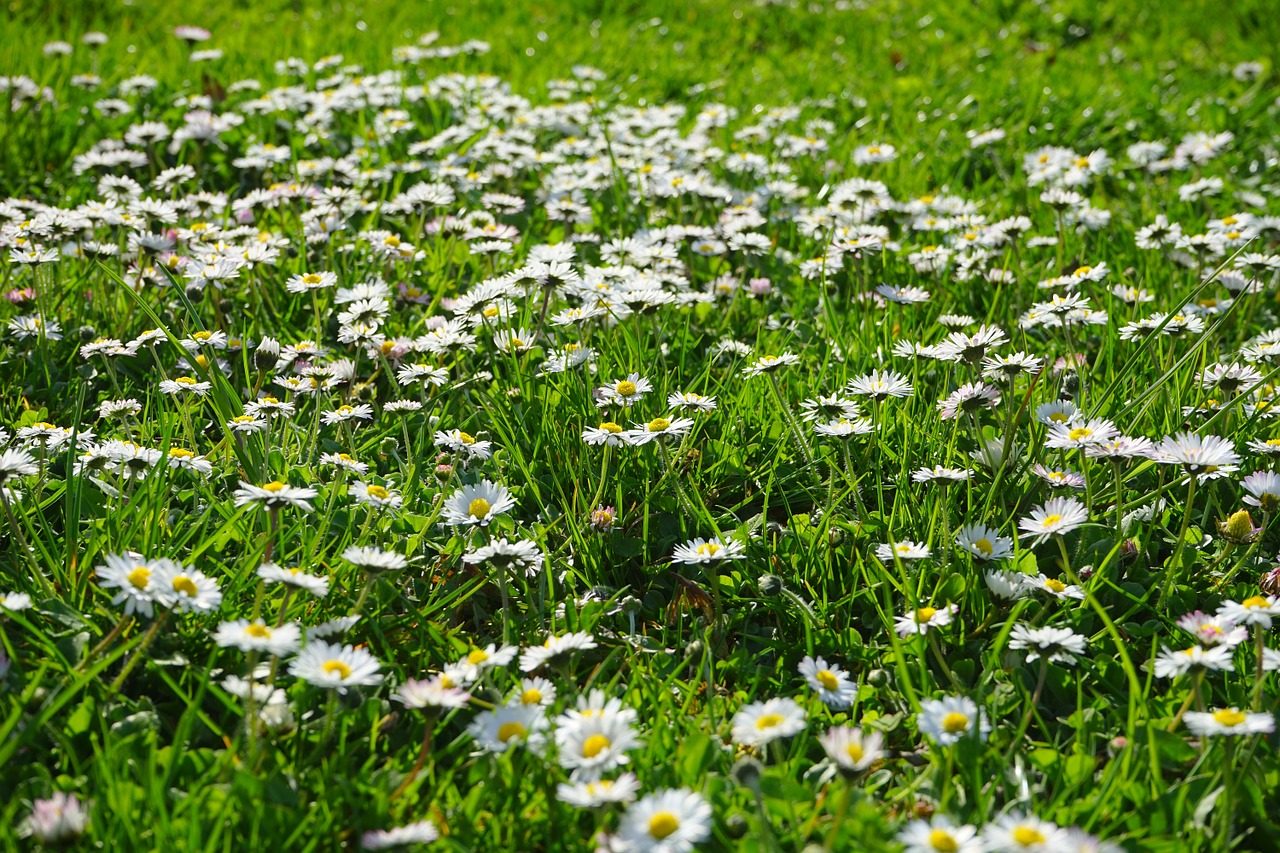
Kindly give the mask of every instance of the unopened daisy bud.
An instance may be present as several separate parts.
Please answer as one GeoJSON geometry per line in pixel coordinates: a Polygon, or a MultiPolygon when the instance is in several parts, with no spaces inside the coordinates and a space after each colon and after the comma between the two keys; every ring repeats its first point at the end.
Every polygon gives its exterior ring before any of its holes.
{"type": "Polygon", "coordinates": [[[1259,579],[1259,588],[1265,594],[1280,594],[1280,566],[1276,566],[1261,575],[1259,579]]]}
{"type": "Polygon", "coordinates": [[[780,594],[783,589],[782,579],[775,575],[771,574],[767,574],[761,576],[758,580],[759,587],[762,594],[772,596],[780,594]]]}
{"type": "Polygon", "coordinates": [[[265,336],[259,343],[254,352],[253,359],[255,369],[262,371],[273,369],[280,357],[281,345],[277,340],[265,336]]]}
{"type": "Polygon", "coordinates": [[[440,461],[448,457],[443,455],[437,459],[437,463],[434,470],[436,478],[442,482],[447,482],[452,479],[454,472],[454,466],[447,461],[440,461]]]}
{"type": "Polygon", "coordinates": [[[204,291],[202,287],[195,285],[190,285],[185,288],[185,292],[188,300],[194,304],[198,304],[203,301],[204,295],[204,291]]]}
{"type": "Polygon", "coordinates": [[[387,457],[396,453],[399,448],[399,442],[393,437],[389,436],[382,439],[379,446],[379,455],[383,457],[387,457]]]}
{"type": "Polygon", "coordinates": [[[92,325],[82,325],[77,331],[77,335],[82,343],[88,343],[92,342],[98,338],[96,330],[92,325]]]}
{"type": "Polygon", "coordinates": [[[725,821],[725,827],[730,836],[735,839],[739,839],[745,836],[749,829],[748,823],[743,815],[738,813],[733,813],[725,821]]]}
{"type": "Polygon", "coordinates": [[[1230,516],[1225,522],[1219,520],[1218,527],[1220,535],[1229,542],[1235,544],[1246,544],[1257,538],[1260,530],[1254,527],[1250,513],[1246,510],[1241,509],[1230,516]]]}
{"type": "Polygon", "coordinates": [[[757,789],[760,783],[760,779],[763,774],[764,768],[759,760],[749,755],[745,755],[737,760],[733,766],[731,772],[732,777],[737,784],[753,791],[757,789]]]}

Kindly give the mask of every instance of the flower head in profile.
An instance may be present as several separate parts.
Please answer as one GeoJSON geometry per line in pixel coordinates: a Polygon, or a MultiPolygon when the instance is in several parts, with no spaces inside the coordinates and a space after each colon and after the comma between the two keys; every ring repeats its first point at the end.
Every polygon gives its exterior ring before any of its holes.
{"type": "Polygon", "coordinates": [[[361,848],[365,850],[382,850],[412,845],[427,844],[439,838],[439,832],[432,821],[425,819],[386,830],[376,830],[365,832],[361,837],[361,848]]]}
{"type": "Polygon", "coordinates": [[[782,368],[799,362],[799,356],[788,351],[776,356],[770,355],[762,356],[742,369],[743,374],[748,377],[755,377],[775,372],[782,368]]]}
{"type": "Polygon", "coordinates": [[[234,495],[236,507],[249,506],[258,506],[270,510],[277,510],[288,507],[293,507],[309,513],[313,508],[309,501],[318,495],[317,490],[307,487],[297,487],[278,481],[269,482],[260,487],[241,481],[234,495]]]}
{"type": "Polygon", "coordinates": [[[699,564],[731,560],[745,559],[745,546],[737,540],[730,540],[696,538],[675,548],[671,558],[673,562],[685,564],[699,564]]]}
{"type": "Polygon", "coordinates": [[[1020,623],[1014,626],[1010,634],[1009,648],[1016,650],[1026,650],[1028,663],[1042,658],[1050,662],[1074,666],[1075,659],[1085,651],[1087,638],[1067,628],[1042,627],[1036,629],[1020,623]]]}
{"type": "Polygon", "coordinates": [[[1198,736],[1241,736],[1255,734],[1269,734],[1275,730],[1274,715],[1268,712],[1257,713],[1242,711],[1233,707],[1217,709],[1209,712],[1187,712],[1183,719],[1189,731],[1198,736]]]}

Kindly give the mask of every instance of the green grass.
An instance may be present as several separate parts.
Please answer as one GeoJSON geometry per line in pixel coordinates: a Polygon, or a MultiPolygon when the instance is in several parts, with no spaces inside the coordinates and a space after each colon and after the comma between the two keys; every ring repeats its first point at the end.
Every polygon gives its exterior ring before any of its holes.
{"type": "MultiPolygon", "coordinates": [[[[0,423],[36,458],[2,520],[3,592],[29,593],[35,606],[0,615],[0,766],[0,838],[13,847],[32,802],[64,790],[92,805],[81,848],[355,850],[363,832],[430,818],[442,832],[437,850],[591,850],[593,833],[617,829],[623,808],[575,809],[555,798],[568,773],[551,752],[480,753],[467,723],[522,690],[516,663],[489,671],[466,708],[428,716],[391,699],[395,686],[440,670],[492,642],[537,647],[550,632],[590,631],[598,645],[539,670],[559,691],[550,718],[596,688],[636,710],[642,744],[629,754],[643,794],[675,787],[700,792],[714,814],[706,850],[892,850],[908,822],[936,813],[981,828],[1022,812],[1140,851],[1272,849],[1279,770],[1273,735],[1196,739],[1183,712],[1232,706],[1274,712],[1280,691],[1254,671],[1270,632],[1250,629],[1228,673],[1157,679],[1154,656],[1193,642],[1176,624],[1181,615],[1258,595],[1278,545],[1271,499],[1249,508],[1260,531],[1237,543],[1218,522],[1242,524],[1243,476],[1275,465],[1246,442],[1276,437],[1267,408],[1277,370],[1265,356],[1241,389],[1201,387],[1204,368],[1240,361],[1245,346],[1276,325],[1275,275],[1235,301],[1214,274],[1243,252],[1274,253],[1277,229],[1269,226],[1199,264],[1135,245],[1135,232],[1162,213],[1192,235],[1233,212],[1271,213],[1278,28],[1269,5],[1043,3],[758,5],[723,3],[162,4],[15,6],[0,41],[0,71],[50,87],[56,103],[16,105],[0,129],[0,195],[68,208],[101,198],[98,168],[76,175],[75,157],[145,119],[180,126],[186,97],[210,94],[223,114],[258,96],[235,81],[311,87],[339,69],[281,79],[276,61],[342,54],[346,82],[398,68],[413,87],[444,74],[498,76],[537,108],[558,104],[546,87],[586,63],[607,75],[566,122],[525,114],[502,133],[560,157],[497,173],[488,189],[524,197],[511,253],[490,262],[423,225],[441,211],[401,214],[387,204],[426,175],[401,171],[356,179],[360,198],[331,240],[307,242],[301,200],[255,210],[254,228],[281,237],[282,254],[218,288],[187,289],[179,271],[144,280],[119,256],[8,263],[15,237],[61,247],[73,234],[26,232],[31,203],[4,205],[4,288],[34,293],[0,308],[0,423]],[[378,275],[424,295],[392,301],[378,331],[392,338],[419,338],[483,281],[521,267],[530,251],[591,230],[610,241],[658,227],[723,225],[723,199],[641,192],[668,167],[734,190],[761,210],[762,253],[674,251],[667,289],[736,283],[732,296],[564,327],[548,319],[582,298],[539,290],[512,300],[508,320],[476,329],[476,350],[403,356],[448,370],[442,388],[400,388],[392,360],[340,342],[334,290],[299,296],[285,290],[292,275],[330,270],[346,288],[378,275]],[[807,277],[800,271],[834,237],[829,223],[807,231],[797,213],[830,203],[832,189],[855,176],[883,181],[896,201],[961,197],[988,223],[1018,215],[1059,245],[1001,244],[978,267],[1010,270],[1004,284],[917,269],[910,253],[984,231],[976,218],[951,235],[910,228],[913,212],[877,214],[896,245],[807,277]],[[362,618],[343,637],[378,658],[384,683],[337,694],[292,677],[285,662],[259,678],[285,690],[294,724],[266,732],[222,681],[266,659],[214,644],[219,621],[256,617],[310,627],[357,612],[362,618]],[[1153,441],[1185,431],[1229,437],[1243,457],[1238,472],[1188,488],[1180,467],[1142,459],[1114,463],[1048,447],[1035,408],[1060,399],[1153,441]],[[895,344],[941,342],[944,314],[968,314],[1048,364],[1003,386],[999,405],[943,420],[935,403],[980,376],[974,365],[892,355],[895,344]],[[193,566],[221,584],[219,613],[126,618],[94,568],[129,551],[193,566]],[[1077,189],[1112,220],[1099,230],[1065,228],[1029,181],[1021,157],[1046,144],[1109,152],[1116,166],[1077,189]],[[142,480],[85,464],[72,449],[42,452],[20,430],[46,422],[161,452],[188,447],[213,463],[207,478],[147,462],[142,480]],[[879,367],[904,373],[915,393],[861,407],[876,433],[846,441],[817,437],[799,406],[879,367]],[[978,522],[1016,539],[1004,571],[1083,584],[1085,599],[999,599],[954,533],[978,522]],[[247,345],[269,335],[287,345],[318,338],[355,376],[315,394],[285,393],[247,345]],[[580,436],[605,419],[629,428],[670,413],[666,397],[683,391],[717,398],[678,441],[601,449],[580,436]],[[1017,525],[1054,495],[1034,464],[1085,472],[1088,523],[1039,545],[1017,525]],[[1108,319],[1100,325],[1020,328],[1020,316],[1061,289],[1036,283],[1105,261],[1108,278],[1078,288],[1108,319]],[[759,780],[729,730],[744,705],[793,696],[808,714],[806,731],[759,750],[759,780]],[[1193,130],[1235,134],[1221,156],[1183,170],[1148,174],[1125,151],[1138,140],[1178,141],[1193,130]],[[926,702],[955,694],[973,699],[993,726],[990,738],[940,746],[918,724],[926,702]],[[455,488],[485,478],[508,487],[517,503],[483,533],[440,524],[455,488]],[[864,772],[842,776],[824,765],[820,734],[846,723],[883,736],[885,754],[864,772]],[[1075,666],[1031,662],[1008,645],[1015,625],[1068,627],[1089,641],[1075,666]],[[686,104],[677,131],[699,140],[673,162],[674,140],[644,145],[618,119],[632,109],[686,104]],[[546,564],[530,577],[465,563],[462,554],[498,537],[535,542],[546,564]],[[796,673],[806,654],[841,665],[858,688],[851,709],[828,709],[796,673]],[[309,512],[236,506],[237,487],[274,481],[317,489],[309,512]],[[1204,315],[1205,333],[1121,340],[1126,323],[1189,305],[1204,315]],[[761,154],[798,187],[795,201],[747,199],[761,181],[725,165],[740,153],[761,154]],[[590,220],[571,229],[543,209],[552,176],[594,176],[578,199],[590,220]],[[395,65],[392,51],[435,29],[441,46],[482,38],[489,53],[395,65]],[[236,436],[227,424],[268,391],[298,408],[266,433],[236,436]],[[255,572],[268,559],[330,580],[323,599],[262,585],[255,572]],[[179,366],[183,341],[206,329],[236,339],[223,367],[179,366]],[[746,559],[699,565],[671,564],[672,549],[696,537],[733,540],[746,559]],[[135,73],[159,81],[128,116],[107,117],[92,105],[135,73]],[[410,568],[370,579],[341,557],[349,546],[374,546],[409,557],[410,568]],[[492,459],[438,458],[432,434],[452,428],[493,443],[492,459]],[[224,58],[196,66],[170,31],[181,23],[209,27],[224,58]],[[596,388],[637,372],[653,387],[634,407],[597,406],[596,388]],[[542,361],[569,343],[593,347],[596,372],[542,373],[542,361]],[[124,357],[84,356],[78,348],[102,336],[127,341],[152,328],[165,337],[124,357]],[[955,605],[954,621],[924,637],[895,634],[896,617],[955,605]],[[102,48],[46,59],[40,46],[98,29],[111,37],[102,48]],[[348,481],[381,485],[404,498],[398,511],[360,506],[348,481]],[[210,383],[210,394],[185,404],[160,391],[160,381],[185,374],[210,383]],[[869,294],[881,282],[931,291],[921,305],[875,304],[869,294]],[[965,484],[915,484],[912,472],[937,465],[975,469],[965,484]],[[734,133],[785,105],[800,113],[755,142],[734,133]],[[320,414],[364,402],[374,409],[367,426],[324,426],[320,414]],[[909,539],[932,547],[923,561],[878,559],[877,545],[909,539]],[[818,155],[783,158],[772,141],[786,133],[827,142],[818,155]],[[523,355],[493,345],[495,328],[531,329],[538,341],[523,355]],[[394,232],[422,256],[389,261],[374,228],[394,232]],[[790,352],[800,361],[760,377],[743,375],[755,358],[790,352]],[[1177,189],[1204,176],[1223,180],[1222,194],[1183,201],[1177,189]],[[873,142],[897,146],[891,163],[856,165],[853,152],[873,142]],[[19,316],[58,321],[62,338],[17,333],[19,316]],[[698,112],[718,104],[737,112],[726,128],[699,129],[698,112]],[[1013,448],[1005,466],[972,462],[981,441],[1013,448]],[[319,458],[341,452],[369,465],[367,475],[345,475],[319,458]],[[136,415],[99,418],[100,402],[136,397],[136,415]],[[1116,283],[1150,291],[1153,302],[1130,306],[1109,292],[1116,283]],[[999,128],[1007,138],[973,150],[966,133],[999,128]],[[1257,80],[1235,80],[1230,69],[1246,59],[1264,63],[1257,80]],[[1068,377],[1053,361],[1084,352],[1088,367],[1068,377]],[[715,353],[725,338],[750,346],[751,356],[715,353]],[[396,398],[424,404],[404,416],[384,410],[396,398]],[[103,82],[92,92],[70,82],[93,70],[103,82]],[[600,506],[615,508],[609,530],[591,523],[600,506]],[[769,278],[772,292],[748,297],[750,279],[769,278]],[[1122,532],[1117,518],[1147,509],[1122,532]]],[[[197,174],[177,195],[204,189],[240,199],[315,157],[350,157],[359,167],[462,157],[451,215],[485,207],[465,170],[510,158],[480,124],[428,153],[409,149],[475,112],[468,103],[433,97],[405,102],[410,128],[394,135],[374,108],[338,112],[318,139],[299,113],[249,114],[214,145],[158,146],[127,173],[142,183],[181,161],[197,174]],[[259,141],[292,151],[268,176],[232,162],[259,141]]],[[[96,224],[91,239],[124,248],[128,227],[96,224]]],[[[182,214],[175,224],[233,226],[223,214],[182,214]]],[[[605,265],[589,243],[573,266],[605,265]]]]}

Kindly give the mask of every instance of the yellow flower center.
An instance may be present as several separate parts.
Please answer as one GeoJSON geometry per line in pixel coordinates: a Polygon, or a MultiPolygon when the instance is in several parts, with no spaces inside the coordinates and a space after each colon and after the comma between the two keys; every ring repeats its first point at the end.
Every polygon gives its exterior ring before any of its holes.
{"type": "Polygon", "coordinates": [[[705,543],[697,547],[696,552],[701,556],[713,557],[721,550],[721,546],[715,543],[705,543]]]}
{"type": "Polygon", "coordinates": [[[647,427],[650,432],[659,432],[664,431],[670,427],[670,422],[667,418],[658,417],[649,422],[647,427]]]}
{"type": "Polygon", "coordinates": [[[667,811],[661,811],[653,815],[649,820],[647,829],[650,836],[659,840],[667,838],[678,830],[680,825],[679,819],[672,813],[667,811]]]}
{"type": "Polygon", "coordinates": [[[148,586],[151,574],[151,572],[146,566],[139,566],[134,569],[127,575],[127,579],[131,585],[140,590],[144,589],[148,586]]]}
{"type": "Polygon", "coordinates": [[[198,354],[195,359],[195,363],[199,365],[202,368],[208,368],[209,364],[209,360],[207,356],[203,354],[198,354]]]}
{"type": "Polygon", "coordinates": [[[197,384],[197,380],[191,377],[186,376],[176,377],[175,382],[179,384],[188,386],[197,384]]]}
{"type": "Polygon", "coordinates": [[[839,680],[837,676],[829,670],[821,670],[815,674],[815,679],[822,685],[825,690],[834,691],[839,687],[839,680]]]}
{"type": "Polygon", "coordinates": [[[756,728],[762,731],[775,727],[783,722],[784,718],[779,714],[774,713],[761,716],[757,721],[756,728]]]}
{"type": "Polygon", "coordinates": [[[603,422],[599,428],[613,434],[617,434],[622,432],[623,428],[615,422],[603,422]]]}
{"type": "Polygon", "coordinates": [[[1055,423],[1067,423],[1069,419],[1067,415],[1061,412],[1055,412],[1049,416],[1049,420],[1055,423]]]}
{"type": "Polygon", "coordinates": [[[969,727],[970,721],[969,717],[962,713],[953,711],[947,714],[942,721],[942,726],[945,731],[950,734],[958,734],[967,731],[969,727]]]}
{"type": "Polygon", "coordinates": [[[624,380],[616,384],[615,389],[616,393],[622,396],[629,396],[634,395],[637,391],[637,387],[635,383],[627,380],[624,380]]]}
{"type": "Polygon", "coordinates": [[[388,490],[381,486],[377,485],[371,485],[367,487],[366,492],[368,495],[379,499],[384,500],[389,496],[388,490]]]}
{"type": "Polygon", "coordinates": [[[1246,714],[1233,708],[1221,709],[1213,712],[1213,717],[1215,721],[1221,725],[1229,727],[1235,727],[1243,724],[1246,720],[1246,714]]]}
{"type": "Polygon", "coordinates": [[[321,283],[323,279],[319,274],[312,273],[304,275],[302,279],[303,283],[311,285],[321,283]]]}
{"type": "Polygon", "coordinates": [[[322,667],[324,672],[330,674],[337,674],[340,679],[345,679],[350,677],[352,671],[350,666],[344,662],[339,660],[334,659],[325,662],[322,667]]]}
{"type": "Polygon", "coordinates": [[[457,435],[459,441],[465,445],[471,445],[475,443],[476,439],[468,433],[460,432],[457,435]]]}
{"type": "Polygon", "coordinates": [[[1064,591],[1066,587],[1064,583],[1056,579],[1046,579],[1045,584],[1046,588],[1056,593],[1060,593],[1064,591]]]}
{"type": "Polygon", "coordinates": [[[277,493],[286,488],[285,484],[278,481],[273,481],[262,486],[263,490],[273,493],[277,493]]]}
{"type": "Polygon", "coordinates": [[[168,451],[170,456],[185,459],[194,458],[194,452],[181,448],[172,448],[168,451]]]}
{"type": "Polygon", "coordinates": [[[1250,609],[1266,608],[1270,606],[1268,599],[1262,596],[1253,596],[1242,601],[1243,606],[1250,609]]]}
{"type": "Polygon", "coordinates": [[[1029,846],[1041,844],[1046,840],[1044,835],[1033,827],[1019,826],[1013,830],[1012,836],[1015,842],[1022,846],[1029,846]]]}
{"type": "Polygon", "coordinates": [[[467,659],[473,665],[478,665],[489,659],[490,655],[484,649],[475,649],[468,654],[467,659]]]}
{"type": "Polygon", "coordinates": [[[172,584],[174,591],[193,597],[198,596],[198,588],[191,578],[185,575],[179,575],[173,579],[172,584]]]}
{"type": "Polygon", "coordinates": [[[1074,441],[1078,441],[1091,435],[1092,435],[1092,430],[1085,427],[1078,427],[1071,430],[1069,434],[1069,438],[1074,441]]]}
{"type": "Polygon", "coordinates": [[[486,500],[482,498],[476,498],[470,502],[468,509],[468,514],[473,517],[478,518],[483,518],[487,516],[491,509],[490,503],[486,500]]]}
{"type": "Polygon", "coordinates": [[[861,761],[864,757],[865,753],[861,745],[855,743],[851,743],[846,746],[845,751],[848,757],[854,762],[861,761]]]}
{"type": "Polygon", "coordinates": [[[541,691],[534,688],[530,688],[525,690],[521,693],[520,700],[523,704],[528,705],[539,704],[543,699],[543,695],[541,691]]]}
{"type": "Polygon", "coordinates": [[[523,340],[516,337],[510,338],[509,344],[510,348],[515,349],[523,348],[525,344],[523,340]]]}
{"type": "Polygon", "coordinates": [[[501,725],[498,730],[498,739],[505,744],[514,738],[523,737],[527,734],[527,728],[519,722],[511,721],[501,725]]]}
{"type": "Polygon", "coordinates": [[[973,546],[985,556],[989,556],[993,554],[994,548],[993,544],[986,538],[984,537],[973,543],[973,546]]]}
{"type": "Polygon", "coordinates": [[[956,853],[959,849],[959,844],[952,834],[942,829],[935,829],[930,832],[929,839],[929,844],[933,849],[942,853],[956,853]]]}
{"type": "Polygon", "coordinates": [[[605,736],[598,733],[587,738],[584,743],[582,749],[583,756],[587,758],[594,758],[611,745],[611,741],[605,736]]]}
{"type": "Polygon", "coordinates": [[[1078,268],[1075,272],[1075,276],[1083,276],[1087,275],[1092,271],[1092,267],[1088,265],[1085,265],[1078,268]]]}
{"type": "Polygon", "coordinates": [[[1042,523],[1042,525],[1046,528],[1052,525],[1056,524],[1062,520],[1062,516],[1058,514],[1053,514],[1045,517],[1042,523]]]}
{"type": "Polygon", "coordinates": [[[928,607],[918,608],[916,612],[916,619],[917,623],[926,623],[930,622],[937,612],[936,608],[928,607]]]}

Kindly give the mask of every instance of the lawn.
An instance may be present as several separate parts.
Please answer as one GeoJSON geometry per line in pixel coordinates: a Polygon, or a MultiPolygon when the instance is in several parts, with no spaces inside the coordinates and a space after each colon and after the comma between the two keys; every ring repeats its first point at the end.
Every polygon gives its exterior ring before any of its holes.
{"type": "Polygon", "coordinates": [[[1280,369],[1277,141],[1280,21],[1268,4],[803,2],[174,4],[12,4],[0,40],[0,88],[11,100],[0,134],[0,767],[0,840],[19,849],[615,851],[1155,851],[1275,849],[1280,592],[1280,430],[1272,423],[1280,369]]]}

